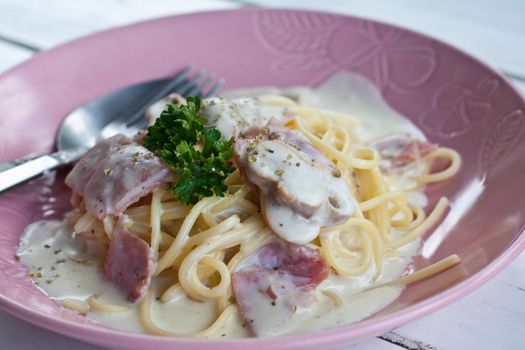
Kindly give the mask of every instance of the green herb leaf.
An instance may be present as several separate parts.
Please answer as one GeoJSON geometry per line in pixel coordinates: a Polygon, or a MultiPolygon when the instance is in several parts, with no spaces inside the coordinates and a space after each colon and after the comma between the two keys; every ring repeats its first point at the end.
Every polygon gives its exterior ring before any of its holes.
{"type": "Polygon", "coordinates": [[[198,112],[201,106],[201,99],[196,96],[189,96],[186,105],[179,106],[172,104],[168,105],[154,124],[148,128],[148,132],[144,139],[144,145],[162,159],[176,174],[179,178],[173,190],[183,204],[194,204],[201,198],[214,195],[222,196],[228,188],[223,181],[234,169],[229,162],[233,154],[232,140],[222,140],[220,132],[215,128],[206,128],[205,119],[199,116],[198,112]]]}

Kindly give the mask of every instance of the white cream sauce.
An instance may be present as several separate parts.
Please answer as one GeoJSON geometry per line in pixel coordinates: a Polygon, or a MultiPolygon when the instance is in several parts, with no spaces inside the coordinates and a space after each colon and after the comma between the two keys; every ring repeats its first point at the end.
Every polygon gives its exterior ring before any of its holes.
{"type": "Polygon", "coordinates": [[[212,126],[218,129],[221,133],[222,137],[228,140],[252,127],[263,127],[271,118],[284,119],[288,119],[285,108],[278,106],[262,106],[257,99],[249,98],[224,99],[219,96],[214,98],[209,98],[203,101],[203,106],[199,112],[199,114],[207,119],[207,126],[212,126]]]}
{"type": "Polygon", "coordinates": [[[407,133],[418,139],[426,140],[423,133],[408,119],[390,107],[383,99],[379,90],[367,79],[357,74],[349,72],[341,72],[334,75],[314,89],[299,87],[280,89],[269,87],[260,87],[249,89],[241,89],[221,94],[226,98],[242,96],[252,97],[268,94],[282,94],[294,98],[302,105],[331,110],[352,115],[362,123],[358,131],[359,136],[366,142],[387,135],[395,133],[407,133]]]}
{"type": "Polygon", "coordinates": [[[274,232],[286,241],[298,244],[305,244],[317,237],[321,228],[341,224],[351,216],[354,208],[353,196],[339,170],[325,158],[325,164],[301,151],[280,140],[265,140],[255,144],[248,154],[248,161],[246,169],[249,178],[257,184],[265,198],[263,206],[266,221],[271,227],[274,232]]]}
{"type": "MultiPolygon", "coordinates": [[[[104,278],[102,266],[83,262],[104,253],[104,247],[86,246],[83,240],[74,239],[72,229],[65,223],[57,221],[41,221],[32,224],[26,228],[17,254],[20,260],[26,267],[35,284],[60,303],[67,299],[73,300],[87,307],[89,297],[96,295],[97,299],[104,303],[129,307],[129,311],[110,313],[91,310],[86,316],[90,319],[117,329],[139,332],[144,332],[139,320],[138,303],[130,303],[125,295],[115,285],[104,278]],[[70,256],[81,256],[81,259],[72,260],[70,256]]],[[[185,297],[181,298],[168,304],[162,304],[158,301],[153,301],[152,312],[153,316],[160,326],[183,333],[197,331],[205,328],[214,320],[215,306],[212,302],[197,302],[185,297]]],[[[158,288],[165,288],[165,281],[157,278],[154,285],[158,288]]]]}
{"type": "MultiPolygon", "coordinates": [[[[30,225],[24,232],[18,252],[21,261],[26,267],[35,284],[51,297],[61,303],[67,298],[87,305],[89,296],[96,295],[103,302],[130,307],[128,311],[116,313],[108,313],[90,310],[85,317],[110,327],[135,332],[144,332],[138,317],[138,303],[127,302],[124,294],[103,278],[101,266],[87,264],[71,260],[68,256],[77,255],[88,258],[101,255],[101,247],[83,245],[73,238],[71,229],[64,223],[53,221],[42,221],[30,225]]],[[[355,74],[343,73],[334,76],[314,90],[303,88],[285,89],[286,94],[295,96],[303,104],[350,113],[362,121],[361,137],[366,141],[395,132],[405,132],[424,140],[423,134],[409,121],[390,108],[381,98],[377,89],[365,79],[355,74]]],[[[301,312],[301,317],[293,317],[282,326],[282,333],[295,333],[321,329],[359,321],[377,312],[395,300],[402,291],[402,287],[383,287],[367,290],[372,282],[372,270],[358,277],[341,277],[332,275],[315,289],[316,301],[307,313],[301,312]],[[321,292],[326,289],[337,291],[342,297],[342,306],[336,307],[333,299],[321,292]]],[[[152,308],[153,319],[158,326],[181,333],[198,331],[207,327],[215,318],[215,307],[213,302],[197,302],[183,296],[166,304],[154,300],[152,308]]],[[[382,273],[376,283],[395,279],[403,273],[420,246],[417,241],[402,248],[397,256],[383,259],[382,273]]],[[[250,335],[238,312],[220,329],[215,333],[213,337],[245,337],[250,335]]],[[[224,124],[221,131],[226,137],[238,132],[237,125],[224,124]]],[[[159,290],[166,287],[164,280],[156,278],[153,286],[159,290]]],[[[426,205],[426,197],[421,193],[414,197],[418,204],[426,205]]],[[[255,91],[242,90],[227,95],[249,95],[255,91]]],[[[267,313],[259,315],[269,323],[273,314],[267,313]]],[[[275,92],[267,89],[259,90],[256,94],[275,92]]],[[[222,122],[217,119],[216,126],[222,122]]]]}
{"type": "MultiPolygon", "coordinates": [[[[95,248],[88,248],[73,238],[71,229],[65,223],[57,221],[39,221],[28,226],[20,243],[18,254],[20,260],[27,268],[29,274],[37,286],[59,303],[63,303],[66,299],[73,300],[87,307],[89,297],[95,295],[101,302],[128,307],[129,311],[109,313],[92,310],[85,314],[87,318],[112,328],[134,332],[144,332],[139,319],[139,302],[133,303],[127,301],[125,294],[110,282],[104,279],[101,266],[88,264],[70,259],[71,255],[89,258],[101,252],[95,248]]],[[[283,320],[280,334],[294,333],[325,328],[357,321],[367,317],[385,307],[397,298],[401,292],[402,287],[382,287],[360,293],[368,288],[372,280],[372,270],[360,276],[353,278],[332,275],[316,288],[315,295],[317,301],[307,310],[302,310],[290,319],[283,320]],[[333,300],[321,292],[325,289],[334,290],[343,296],[343,305],[337,308],[333,300]]],[[[213,302],[199,302],[182,296],[166,304],[154,299],[152,307],[152,318],[159,327],[182,333],[197,332],[205,328],[214,321],[216,307],[213,302]]],[[[402,249],[399,256],[390,258],[384,260],[381,274],[376,283],[394,279],[402,273],[417,250],[418,242],[414,242],[402,249]]],[[[213,334],[216,337],[246,337],[251,335],[239,314],[235,314],[224,326],[213,334]]],[[[268,313],[259,314],[261,323],[270,323],[276,320],[275,315],[268,313]]],[[[156,278],[154,284],[155,290],[162,290],[167,287],[165,280],[156,278]]]]}

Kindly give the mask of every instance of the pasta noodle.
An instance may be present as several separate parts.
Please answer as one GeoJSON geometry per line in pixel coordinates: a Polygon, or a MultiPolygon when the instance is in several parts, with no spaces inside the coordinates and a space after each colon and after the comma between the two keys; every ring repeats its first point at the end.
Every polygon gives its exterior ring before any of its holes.
{"type": "MultiPolygon", "coordinates": [[[[216,320],[207,328],[195,333],[184,334],[158,327],[151,312],[152,300],[158,291],[151,286],[140,304],[140,318],[143,328],[151,334],[197,337],[207,337],[221,327],[237,311],[232,297],[231,275],[242,260],[254,251],[272,241],[274,236],[262,217],[257,195],[236,171],[226,179],[228,190],[225,197],[206,197],[194,205],[184,206],[163,186],[125,212],[121,222],[124,228],[149,242],[152,252],[158,259],[154,278],[170,275],[171,280],[157,297],[160,303],[174,302],[183,297],[201,301],[214,301],[217,306],[216,320]]],[[[286,126],[301,131],[309,141],[337,166],[356,199],[354,215],[346,222],[338,226],[323,228],[318,238],[308,244],[319,249],[323,258],[339,277],[357,276],[370,272],[374,280],[381,272],[383,261],[390,253],[423,236],[442,218],[448,207],[447,198],[441,198],[427,217],[421,206],[410,201],[410,193],[405,190],[390,190],[392,179],[381,169],[381,157],[378,151],[364,143],[357,135],[358,121],[351,116],[298,105],[294,100],[281,96],[262,96],[261,102],[273,105],[286,106],[293,117],[286,126]]],[[[452,149],[439,147],[421,159],[423,171],[413,177],[420,191],[424,184],[445,180],[457,174],[461,164],[461,157],[452,149]],[[431,173],[432,164],[437,158],[448,160],[447,168],[436,173],[431,173]]],[[[74,229],[81,238],[90,239],[109,240],[116,223],[112,218],[101,222],[86,212],[74,223],[74,229]]],[[[432,267],[381,285],[406,284],[440,271],[458,262],[457,257],[453,257],[432,267]]],[[[93,295],[89,300],[90,309],[108,312],[126,311],[126,307],[102,303],[93,295]]],[[[325,288],[321,293],[333,300],[335,307],[341,307],[344,298],[334,289],[325,288]]],[[[72,301],[65,301],[63,305],[88,312],[72,301]]]]}
{"type": "Polygon", "coordinates": [[[386,282],[373,287],[376,288],[386,286],[405,285],[421,281],[434,275],[444,271],[456,265],[460,262],[460,258],[456,255],[452,255],[431,265],[417,271],[413,273],[399,278],[395,280],[386,282]]]}
{"type": "Polygon", "coordinates": [[[67,298],[62,300],[62,305],[81,314],[85,315],[86,314],[90,311],[90,307],[76,300],[67,298]]]}
{"type": "Polygon", "coordinates": [[[110,304],[104,303],[98,300],[97,296],[94,295],[89,298],[89,306],[94,310],[113,313],[114,312],[123,312],[128,310],[128,308],[124,306],[110,304]]]}

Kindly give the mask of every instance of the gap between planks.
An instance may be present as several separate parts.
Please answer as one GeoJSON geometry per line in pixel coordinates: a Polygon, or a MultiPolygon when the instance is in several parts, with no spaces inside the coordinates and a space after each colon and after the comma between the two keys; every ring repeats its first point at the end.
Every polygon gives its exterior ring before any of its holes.
{"type": "Polygon", "coordinates": [[[10,38],[0,35],[0,41],[5,43],[8,44],[31,51],[36,53],[37,52],[41,51],[41,49],[35,46],[25,43],[21,41],[10,38]]]}
{"type": "Polygon", "coordinates": [[[438,350],[437,348],[429,344],[419,341],[411,339],[405,336],[399,334],[392,331],[377,337],[382,340],[398,346],[404,349],[411,350],[438,350]]]}

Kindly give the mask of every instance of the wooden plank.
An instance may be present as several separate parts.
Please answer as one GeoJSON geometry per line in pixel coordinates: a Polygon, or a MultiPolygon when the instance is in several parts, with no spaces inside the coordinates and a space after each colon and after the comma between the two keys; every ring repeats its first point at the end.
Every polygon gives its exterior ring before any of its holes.
{"type": "Polygon", "coordinates": [[[524,96],[525,96],[525,79],[511,79],[512,84],[520,91],[521,91],[524,96]]]}
{"type": "Polygon", "coordinates": [[[23,61],[27,59],[33,55],[32,51],[15,46],[5,42],[0,39],[0,74],[10,68],[23,61]]]}
{"type": "Polygon", "coordinates": [[[45,49],[96,31],[158,17],[194,12],[235,8],[240,5],[226,1],[206,0],[181,1],[165,0],[155,0],[154,4],[148,1],[138,0],[107,0],[94,3],[92,0],[77,0],[73,1],[55,0],[40,1],[36,0],[1,0],[0,5],[0,36],[11,38],[33,47],[45,49]]]}
{"type": "Polygon", "coordinates": [[[396,334],[425,343],[430,344],[438,349],[521,349],[525,348],[525,289],[525,254],[522,254],[519,258],[492,280],[468,296],[431,315],[394,330],[396,334]]]}
{"type": "Polygon", "coordinates": [[[378,338],[371,338],[366,340],[358,342],[334,349],[332,350],[403,350],[400,347],[392,342],[386,341],[382,339],[378,338]]]}

